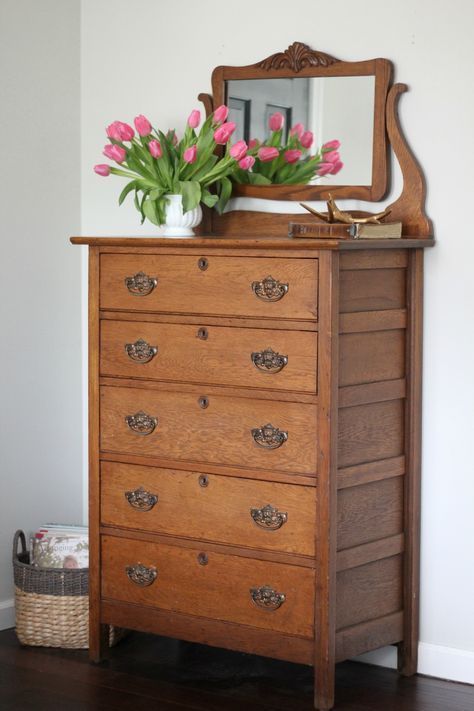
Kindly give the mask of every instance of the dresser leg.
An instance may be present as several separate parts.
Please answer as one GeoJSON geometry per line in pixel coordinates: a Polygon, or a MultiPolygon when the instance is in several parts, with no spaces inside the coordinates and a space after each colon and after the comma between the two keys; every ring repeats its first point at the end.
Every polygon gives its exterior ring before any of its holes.
{"type": "Polygon", "coordinates": [[[417,639],[401,642],[397,646],[398,650],[397,652],[398,670],[401,675],[406,676],[411,676],[417,673],[418,657],[417,646],[418,648],[417,639]]]}
{"type": "Polygon", "coordinates": [[[108,658],[109,654],[109,625],[101,624],[93,624],[91,620],[90,624],[89,635],[89,659],[91,662],[98,663],[108,658]]]}
{"type": "Polygon", "coordinates": [[[321,665],[316,668],[314,674],[314,706],[317,711],[329,711],[333,708],[334,704],[335,678],[335,667],[332,663],[327,665],[321,665]]]}

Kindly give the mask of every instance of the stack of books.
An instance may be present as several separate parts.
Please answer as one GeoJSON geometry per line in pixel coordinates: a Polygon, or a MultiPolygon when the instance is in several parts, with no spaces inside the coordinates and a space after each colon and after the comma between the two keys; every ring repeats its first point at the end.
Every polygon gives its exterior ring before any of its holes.
{"type": "Polygon", "coordinates": [[[89,539],[87,526],[80,526],[48,523],[40,526],[31,538],[31,555],[30,562],[37,567],[44,568],[61,568],[65,569],[78,568],[87,568],[89,564],[89,539]]]}

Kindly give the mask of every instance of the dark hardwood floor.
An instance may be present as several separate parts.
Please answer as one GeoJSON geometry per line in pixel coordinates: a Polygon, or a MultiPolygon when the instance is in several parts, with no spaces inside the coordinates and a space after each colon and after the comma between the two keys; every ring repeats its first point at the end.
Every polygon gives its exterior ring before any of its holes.
{"type": "MultiPolygon", "coordinates": [[[[303,666],[133,632],[114,648],[108,661],[98,665],[89,664],[86,651],[58,650],[46,648],[24,648],[19,645],[13,630],[0,631],[0,711],[312,711],[313,680],[311,670],[303,666]]],[[[401,677],[394,671],[347,661],[337,667],[336,711],[474,711],[474,687],[419,676],[407,679],[401,677]]]]}

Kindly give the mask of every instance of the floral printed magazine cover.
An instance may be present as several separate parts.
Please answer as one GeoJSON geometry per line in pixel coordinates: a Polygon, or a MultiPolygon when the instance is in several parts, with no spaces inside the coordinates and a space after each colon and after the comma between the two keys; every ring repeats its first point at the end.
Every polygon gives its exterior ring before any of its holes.
{"type": "Polygon", "coordinates": [[[46,524],[39,527],[32,537],[32,562],[34,566],[45,568],[87,568],[89,561],[89,551],[88,528],[84,526],[69,526],[61,524],[46,524]]]}

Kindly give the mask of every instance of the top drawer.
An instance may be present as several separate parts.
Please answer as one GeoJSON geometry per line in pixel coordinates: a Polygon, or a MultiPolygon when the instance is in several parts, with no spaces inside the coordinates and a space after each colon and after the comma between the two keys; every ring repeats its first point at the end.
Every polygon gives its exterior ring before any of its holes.
{"type": "Polygon", "coordinates": [[[129,311],[139,311],[294,319],[317,320],[318,261],[314,259],[294,259],[237,257],[170,255],[102,254],[100,266],[100,308],[105,309],[117,309],[129,311]]]}

